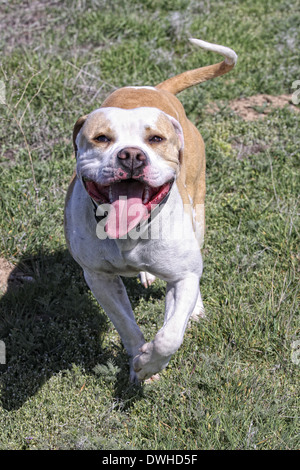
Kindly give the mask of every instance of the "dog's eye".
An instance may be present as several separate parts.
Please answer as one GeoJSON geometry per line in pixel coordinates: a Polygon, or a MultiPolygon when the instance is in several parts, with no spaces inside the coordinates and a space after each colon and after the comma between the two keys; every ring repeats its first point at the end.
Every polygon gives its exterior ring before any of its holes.
{"type": "Polygon", "coordinates": [[[164,139],[163,137],[156,135],[149,137],[149,143],[158,143],[163,141],[164,139]]]}
{"type": "Polygon", "coordinates": [[[94,138],[94,140],[98,142],[105,143],[107,143],[111,141],[111,139],[105,135],[100,135],[94,138]]]}

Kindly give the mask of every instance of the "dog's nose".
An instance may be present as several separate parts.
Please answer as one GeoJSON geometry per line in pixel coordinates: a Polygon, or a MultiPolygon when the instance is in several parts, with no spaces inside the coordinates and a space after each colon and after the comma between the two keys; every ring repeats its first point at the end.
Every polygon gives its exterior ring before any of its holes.
{"type": "Polygon", "coordinates": [[[133,170],[141,166],[145,165],[147,159],[146,155],[141,149],[134,147],[127,147],[121,150],[118,152],[117,157],[122,165],[123,166],[127,168],[133,169],[133,170]]]}

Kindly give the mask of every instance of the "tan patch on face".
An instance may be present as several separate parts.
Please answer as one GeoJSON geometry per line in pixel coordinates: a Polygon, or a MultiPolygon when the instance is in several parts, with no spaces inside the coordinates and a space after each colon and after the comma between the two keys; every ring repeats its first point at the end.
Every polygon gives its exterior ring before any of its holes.
{"type": "Polygon", "coordinates": [[[100,147],[105,148],[111,143],[115,140],[116,136],[114,131],[111,126],[110,122],[103,112],[96,112],[89,115],[82,129],[79,141],[79,146],[83,146],[87,149],[94,147],[100,147]],[[106,136],[111,142],[98,142],[94,139],[101,135],[106,136]]]}
{"type": "Polygon", "coordinates": [[[155,153],[165,160],[169,165],[177,171],[179,166],[179,152],[181,147],[181,143],[173,124],[168,117],[161,113],[157,120],[157,127],[154,128],[150,127],[146,128],[145,139],[147,143],[155,153]],[[151,143],[149,139],[154,136],[162,137],[163,140],[159,142],[155,142],[151,143]]]}

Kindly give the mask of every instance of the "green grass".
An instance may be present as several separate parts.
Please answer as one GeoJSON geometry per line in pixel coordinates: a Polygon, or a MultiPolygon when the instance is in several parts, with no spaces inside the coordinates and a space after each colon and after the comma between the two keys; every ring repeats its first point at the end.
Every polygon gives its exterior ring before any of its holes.
{"type": "MultiPolygon", "coordinates": [[[[298,418],[299,366],[293,357],[293,342],[300,339],[299,322],[299,114],[289,109],[276,109],[264,119],[246,122],[225,106],[232,99],[263,93],[276,95],[292,93],[292,83],[300,78],[298,57],[300,20],[296,2],[251,0],[239,2],[160,1],[99,1],[48,3],[37,2],[25,9],[19,0],[1,5],[0,30],[1,61],[0,78],[6,88],[6,105],[0,105],[1,118],[0,139],[1,229],[0,254],[33,276],[35,281],[15,290],[11,289],[0,298],[0,338],[6,345],[7,365],[0,365],[0,449],[7,449],[295,449],[299,448],[298,418]],[[187,37],[197,37],[232,47],[239,55],[238,67],[228,75],[185,91],[179,96],[190,118],[195,122],[206,142],[207,164],[206,235],[203,253],[205,266],[201,286],[207,317],[187,330],[183,344],[157,382],[136,388],[129,383],[127,356],[113,327],[85,285],[81,272],[66,250],[62,226],[64,196],[74,165],[71,142],[72,129],[77,117],[97,107],[112,90],[124,85],[152,85],[187,69],[215,62],[220,58],[190,46],[187,37]],[[208,114],[205,108],[210,102],[222,103],[218,114],[208,114]]],[[[159,281],[146,292],[136,279],[125,280],[138,321],[147,339],[151,339],[163,321],[165,284],[159,281]]]]}

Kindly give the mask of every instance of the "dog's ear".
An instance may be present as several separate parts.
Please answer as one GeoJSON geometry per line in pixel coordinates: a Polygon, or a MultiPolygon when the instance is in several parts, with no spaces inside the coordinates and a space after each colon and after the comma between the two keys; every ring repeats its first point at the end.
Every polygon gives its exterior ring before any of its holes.
{"type": "Polygon", "coordinates": [[[169,118],[172,123],[176,133],[179,139],[180,145],[180,150],[182,151],[184,147],[184,136],[182,127],[180,123],[173,117],[169,115],[168,116],[169,118]]]}
{"type": "Polygon", "coordinates": [[[75,152],[75,156],[77,156],[77,152],[78,150],[76,142],[76,139],[79,132],[87,118],[87,115],[83,115],[85,116],[81,116],[76,122],[74,126],[73,133],[73,144],[75,152]]]}

